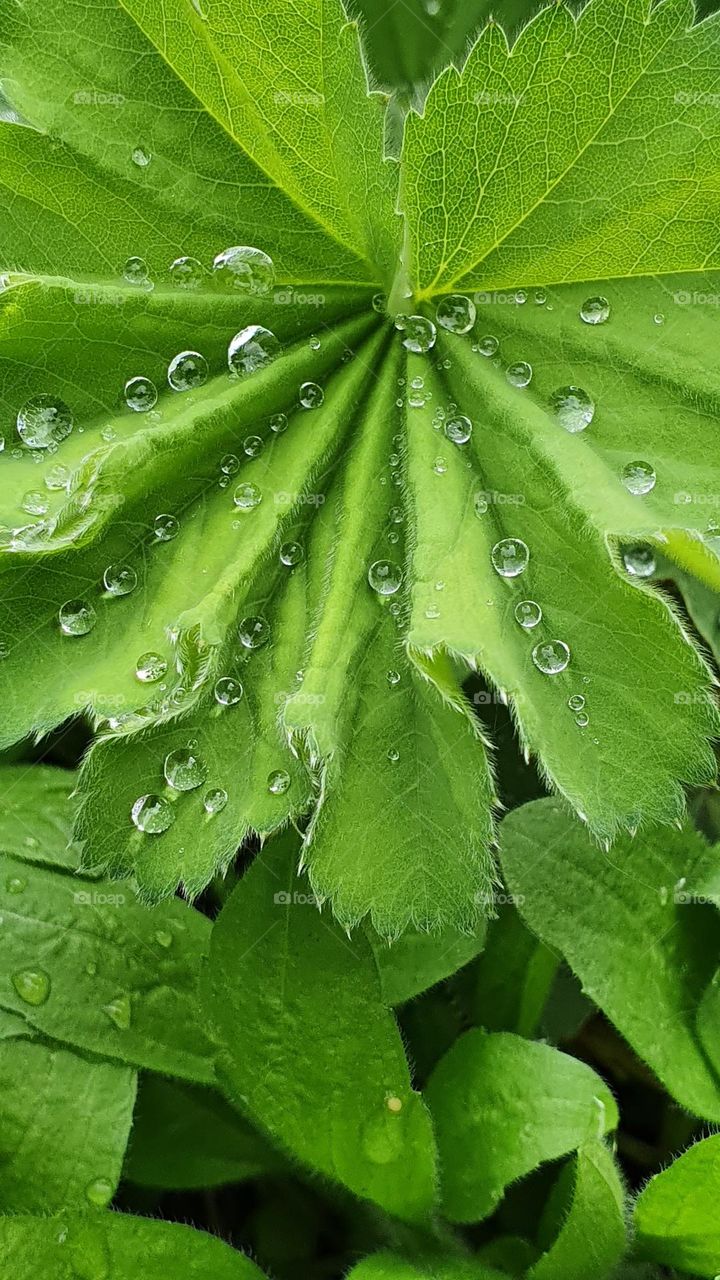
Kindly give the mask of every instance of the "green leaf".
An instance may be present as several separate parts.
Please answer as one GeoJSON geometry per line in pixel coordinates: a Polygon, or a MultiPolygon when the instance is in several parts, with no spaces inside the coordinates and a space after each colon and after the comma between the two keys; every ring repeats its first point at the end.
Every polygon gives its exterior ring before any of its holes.
{"type": "Polygon", "coordinates": [[[563,1213],[564,1219],[554,1242],[527,1274],[527,1280],[604,1280],[614,1275],[626,1248],[623,1189],[613,1158],[601,1142],[590,1142],[582,1147],[559,1180],[551,1213],[563,1213]]]}
{"type": "Polygon", "coordinates": [[[182,1224],[158,1221],[109,1212],[96,1212],[89,1215],[66,1213],[50,1217],[15,1216],[0,1218],[0,1249],[16,1280],[35,1280],[40,1273],[55,1280],[96,1280],[100,1276],[112,1276],[112,1280],[137,1280],[139,1265],[145,1280],[167,1280],[168,1275],[177,1274],[193,1280],[263,1280],[263,1274],[250,1260],[215,1237],[182,1224]]]}
{"type": "Polygon", "coordinates": [[[476,966],[473,1008],[474,1019],[489,1031],[510,1031],[529,1038],[536,1035],[559,963],[558,956],[526,929],[518,912],[512,904],[502,904],[499,910],[498,918],[490,923],[487,944],[476,966]]]}
{"type": "Polygon", "coordinates": [[[685,887],[692,885],[696,867],[707,865],[708,851],[701,837],[690,830],[657,830],[622,839],[611,853],[603,854],[579,823],[569,818],[552,799],[529,804],[509,815],[503,822],[501,856],[505,876],[526,923],[545,943],[561,952],[589,995],[680,1104],[694,1114],[720,1120],[720,1076],[712,1069],[698,1033],[697,1009],[712,978],[720,933],[720,924],[713,914],[692,906],[685,887]]]}
{"type": "Polygon", "coordinates": [[[199,1082],[213,1082],[213,1049],[203,1029],[196,997],[200,964],[209,942],[210,922],[178,899],[150,910],[138,901],[130,883],[89,880],[21,862],[0,854],[0,912],[5,922],[0,934],[0,1007],[23,1016],[30,1027],[56,1040],[111,1059],[199,1082]]]}
{"type": "Polygon", "coordinates": [[[0,849],[30,862],[75,868],[77,864],[77,849],[72,845],[73,809],[70,800],[77,776],[67,771],[37,764],[30,767],[23,765],[3,766],[0,770],[0,792],[2,796],[2,809],[0,813],[0,849]]]}
{"type": "Polygon", "coordinates": [[[720,1225],[717,1208],[720,1191],[720,1135],[714,1135],[695,1144],[646,1185],[636,1202],[634,1216],[639,1256],[703,1277],[715,1277],[720,1266],[720,1225]]]}
{"type": "Polygon", "coordinates": [[[492,1213],[510,1184],[546,1162],[572,1152],[590,1139],[601,1137],[617,1126],[617,1110],[611,1092],[587,1065],[544,1044],[532,1042],[507,1033],[490,1034],[473,1029],[460,1038],[437,1066],[425,1091],[432,1115],[440,1154],[443,1212],[452,1222],[480,1222],[492,1213]]]}
{"type": "Polygon", "coordinates": [[[52,1211],[62,1208],[88,1208],[90,1203],[108,1203],[118,1184],[131,1125],[136,1086],[136,1072],[119,1064],[88,1059],[57,1045],[22,1038],[0,1039],[0,1209],[3,1213],[52,1211]]]}
{"type": "Polygon", "coordinates": [[[392,1014],[385,1008],[372,952],[362,933],[348,939],[326,911],[319,912],[306,881],[295,875],[296,843],[289,839],[269,845],[228,900],[213,930],[206,991],[219,1047],[217,1073],[230,1099],[284,1148],[307,1165],[403,1219],[420,1222],[431,1212],[435,1197],[434,1174],[435,1153],[429,1117],[420,1096],[412,1090],[402,1042],[392,1014]]]}
{"type": "Polygon", "coordinates": [[[421,115],[408,117],[403,154],[402,201],[408,220],[411,272],[423,297],[444,291],[580,281],[698,270],[720,265],[713,213],[719,211],[714,176],[718,121],[714,101],[717,18],[692,28],[693,7],[684,0],[651,6],[648,0],[591,0],[576,20],[564,4],[546,7],[522,32],[510,56],[501,27],[486,26],[460,74],[449,67],[434,84],[421,115]],[[680,153],[694,158],[692,172],[677,163],[680,153]]]}
{"type": "Polygon", "coordinates": [[[132,1135],[123,1177],[141,1186],[173,1190],[202,1189],[258,1177],[284,1169],[285,1163],[264,1138],[230,1107],[217,1092],[150,1075],[142,1075],[132,1135]]]}
{"type": "Polygon", "coordinates": [[[362,1261],[349,1272],[347,1280],[501,1280],[504,1273],[482,1265],[476,1261],[457,1258],[433,1256],[432,1260],[425,1263],[416,1261],[410,1262],[396,1254],[382,1252],[368,1257],[362,1261]]]}
{"type": "Polygon", "coordinates": [[[474,958],[482,950],[486,933],[485,921],[481,921],[473,935],[450,929],[434,934],[424,933],[410,929],[390,945],[369,928],[367,935],[374,954],[379,973],[383,997],[389,1006],[401,1005],[453,974],[474,958]]]}

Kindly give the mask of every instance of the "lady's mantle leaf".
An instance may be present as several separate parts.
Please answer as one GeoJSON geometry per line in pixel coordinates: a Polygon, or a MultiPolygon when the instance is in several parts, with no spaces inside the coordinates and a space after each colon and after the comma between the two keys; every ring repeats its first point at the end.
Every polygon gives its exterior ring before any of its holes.
{"type": "Polygon", "coordinates": [[[639,1255],[702,1277],[715,1277],[720,1266],[720,1220],[717,1215],[720,1196],[720,1135],[714,1135],[693,1145],[671,1165],[647,1184],[637,1201],[634,1214],[639,1255]]]}

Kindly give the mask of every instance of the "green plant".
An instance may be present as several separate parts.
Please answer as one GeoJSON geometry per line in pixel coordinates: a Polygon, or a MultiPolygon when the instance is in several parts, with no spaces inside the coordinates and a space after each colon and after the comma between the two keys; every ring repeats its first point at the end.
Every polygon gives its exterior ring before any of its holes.
{"type": "Polygon", "coordinates": [[[0,1245],[17,1273],[97,1280],[141,1274],[371,1280],[574,1280],[720,1272],[713,1194],[720,1176],[717,1142],[698,1126],[720,1122],[716,765],[720,464],[717,434],[720,17],[697,21],[685,0],[592,0],[578,11],[514,0],[495,24],[486,0],[411,10],[360,0],[349,17],[340,0],[168,0],[78,5],[0,0],[1,180],[0,293],[0,748],[6,751],[0,1048],[8,1134],[0,1170],[0,1245]],[[186,1215],[230,1239],[227,1245],[178,1224],[186,1215]]]}

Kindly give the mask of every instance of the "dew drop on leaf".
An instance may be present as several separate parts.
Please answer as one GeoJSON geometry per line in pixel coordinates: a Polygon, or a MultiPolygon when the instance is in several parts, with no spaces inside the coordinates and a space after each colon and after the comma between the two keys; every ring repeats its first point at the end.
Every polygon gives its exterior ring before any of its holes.
{"type": "Polygon", "coordinates": [[[477,314],[475,304],[469,297],[462,295],[451,295],[441,300],[437,307],[436,316],[437,323],[448,331],[455,334],[464,335],[470,332],[475,322],[477,314]]]}
{"type": "Polygon", "coordinates": [[[146,148],[139,146],[132,151],[131,156],[133,163],[140,168],[145,168],[150,164],[152,157],[150,152],[146,148]]]}
{"type": "Polygon", "coordinates": [[[626,549],[623,553],[623,560],[627,571],[629,575],[641,578],[647,578],[653,575],[656,569],[656,561],[655,556],[651,548],[644,546],[636,546],[626,549]]]}
{"type": "Polygon", "coordinates": [[[66,601],[59,609],[58,617],[61,631],[68,636],[79,637],[89,634],[96,624],[97,616],[94,607],[87,601],[80,599],[66,601]]]}
{"type": "Polygon", "coordinates": [[[49,507],[48,499],[45,494],[37,491],[29,491],[23,497],[21,504],[21,509],[28,514],[40,516],[47,514],[49,507]]]}
{"type": "Polygon", "coordinates": [[[508,382],[513,386],[517,388],[524,388],[528,386],[532,378],[533,374],[532,366],[527,362],[522,361],[511,364],[506,371],[506,377],[508,382]]]}
{"type": "Polygon", "coordinates": [[[517,604],[514,611],[514,615],[517,622],[526,630],[532,630],[539,624],[543,616],[541,606],[534,601],[528,600],[524,600],[517,604]]]}
{"type": "Polygon", "coordinates": [[[205,275],[205,271],[199,260],[190,256],[183,256],[174,260],[170,267],[169,273],[172,285],[177,288],[185,290],[191,290],[199,288],[205,275]]]}
{"type": "Polygon", "coordinates": [[[237,456],[233,454],[227,454],[222,457],[220,464],[220,470],[228,477],[236,474],[240,466],[240,462],[237,456]]]}
{"type": "Polygon", "coordinates": [[[15,895],[22,893],[25,889],[27,884],[26,880],[20,877],[13,876],[6,879],[6,889],[8,893],[15,895]]]}
{"type": "Polygon", "coordinates": [[[656,483],[656,474],[652,465],[645,461],[634,461],[625,465],[622,472],[622,482],[627,491],[635,496],[642,496],[652,491],[656,483]]]}
{"type": "Polygon", "coordinates": [[[302,546],[299,542],[288,541],[281,545],[279,553],[280,559],[283,564],[289,567],[294,567],[300,563],[304,557],[304,551],[302,546]]]}
{"type": "Polygon", "coordinates": [[[402,341],[403,346],[408,350],[417,354],[426,354],[435,346],[437,338],[437,330],[435,324],[424,316],[413,315],[396,318],[396,327],[400,328],[399,320],[403,321],[401,330],[404,335],[402,341]]]}
{"type": "Polygon", "coordinates": [[[539,306],[544,306],[547,301],[547,292],[543,289],[535,289],[533,297],[534,303],[539,306]]]}
{"type": "Polygon", "coordinates": [[[299,393],[299,402],[302,407],[307,410],[311,410],[320,407],[324,401],[324,391],[316,382],[308,381],[301,385],[299,393]]]}
{"type": "Polygon", "coordinates": [[[212,815],[219,813],[226,807],[228,799],[227,792],[221,788],[215,788],[206,792],[203,798],[203,806],[207,814],[212,815]]]}
{"type": "Polygon", "coordinates": [[[135,285],[144,285],[148,283],[149,279],[149,269],[148,265],[144,259],[138,256],[131,256],[126,261],[124,265],[123,272],[124,279],[129,283],[135,285]]]}
{"type": "Polygon", "coordinates": [[[554,675],[563,672],[568,666],[570,659],[570,650],[565,642],[558,640],[541,642],[532,650],[532,661],[539,671],[547,675],[554,675]]]}
{"type": "Polygon", "coordinates": [[[177,392],[185,392],[196,389],[204,385],[208,376],[208,362],[202,354],[191,350],[187,350],[179,353],[172,359],[168,367],[167,379],[170,387],[177,392]]]}
{"type": "Polygon", "coordinates": [[[515,303],[518,305],[524,305],[527,301],[528,296],[526,291],[521,289],[522,290],[517,290],[514,296],[515,303]]]}
{"type": "Polygon", "coordinates": [[[261,616],[247,616],[241,621],[238,631],[239,639],[245,648],[252,650],[262,647],[270,639],[270,626],[267,620],[261,616]]]}
{"type": "Polygon", "coordinates": [[[392,687],[396,686],[400,682],[401,678],[399,671],[394,670],[389,670],[386,677],[388,685],[392,687]]]}
{"type": "Polygon", "coordinates": [[[126,403],[130,409],[136,412],[147,412],[155,407],[159,395],[155,384],[149,379],[142,376],[138,376],[128,380],[124,388],[124,396],[126,403]]]}
{"type": "Polygon", "coordinates": [[[243,687],[241,682],[232,677],[226,676],[218,679],[214,687],[214,696],[216,701],[222,706],[228,707],[237,705],[243,697],[243,687]]]}
{"type": "Polygon", "coordinates": [[[175,812],[172,804],[165,798],[156,794],[147,794],[138,798],[132,807],[131,814],[132,821],[138,830],[146,834],[162,834],[170,828],[175,820],[175,812]]]}
{"type": "Polygon", "coordinates": [[[51,988],[51,981],[49,976],[43,969],[24,969],[12,974],[12,984],[17,994],[25,1003],[38,1008],[47,1001],[51,988]]]}
{"type": "Polygon", "coordinates": [[[610,302],[603,296],[599,295],[587,299],[582,305],[580,311],[580,317],[586,324],[597,325],[605,323],[608,319],[610,315],[610,302]]]}
{"type": "Polygon", "coordinates": [[[234,246],[223,251],[216,256],[213,263],[214,278],[224,287],[234,289],[257,296],[268,294],[275,283],[275,271],[272,259],[260,249],[250,246],[234,246]]]}
{"type": "Polygon", "coordinates": [[[126,993],[121,993],[110,1001],[107,1005],[103,1006],[103,1011],[112,1023],[120,1030],[124,1031],[129,1029],[131,1024],[131,1004],[129,995],[126,993]]]}
{"type": "Polygon", "coordinates": [[[44,481],[46,488],[50,491],[59,491],[68,489],[71,482],[71,474],[67,467],[59,464],[51,468],[46,475],[44,481]]]}
{"type": "Polygon", "coordinates": [[[469,441],[473,430],[473,424],[470,418],[464,415],[460,415],[446,420],[444,429],[446,437],[456,444],[463,445],[469,441]]]}
{"type": "Polygon", "coordinates": [[[373,562],[368,571],[368,580],[372,589],[380,596],[390,596],[395,594],[401,586],[403,574],[399,565],[393,562],[385,560],[373,562]]]}
{"type": "Polygon", "coordinates": [[[164,542],[168,542],[174,539],[177,535],[179,531],[179,521],[173,516],[166,513],[161,513],[156,516],[154,522],[154,534],[157,541],[164,542]]]}
{"type": "Polygon", "coordinates": [[[491,556],[493,566],[498,574],[505,578],[515,578],[525,571],[529,562],[530,554],[527,544],[520,539],[507,538],[496,543],[492,549],[491,556]]]}
{"type": "Polygon", "coordinates": [[[578,727],[582,728],[586,727],[589,723],[589,717],[586,712],[580,712],[575,718],[575,723],[578,727]]]}
{"type": "Polygon", "coordinates": [[[480,354],[487,358],[493,357],[497,352],[499,348],[499,342],[498,338],[492,335],[485,335],[479,341],[477,345],[480,354]]]}
{"type": "Polygon", "coordinates": [[[387,303],[386,295],[382,293],[377,293],[373,296],[372,303],[373,309],[379,314],[385,314],[387,303]]]}
{"type": "Polygon", "coordinates": [[[245,438],[243,445],[243,450],[247,457],[258,458],[262,453],[264,449],[264,441],[261,436],[252,435],[245,438]]]}
{"type": "Polygon", "coordinates": [[[288,423],[287,416],[283,413],[279,413],[272,416],[269,421],[270,430],[277,434],[281,434],[287,429],[288,423]]]}
{"type": "Polygon", "coordinates": [[[281,344],[275,334],[265,327],[256,324],[247,326],[233,336],[228,347],[228,365],[231,372],[239,377],[249,376],[270,365],[281,354],[281,344]]]}
{"type": "Polygon", "coordinates": [[[202,785],[207,777],[207,767],[205,763],[194,751],[184,748],[180,748],[168,754],[165,758],[163,768],[164,775],[167,782],[174,790],[185,792],[193,790],[202,785]]]}
{"type": "Polygon", "coordinates": [[[113,1195],[113,1184],[106,1178],[97,1178],[90,1182],[85,1189],[85,1196],[88,1202],[97,1208],[102,1208],[109,1204],[113,1195]]]}
{"type": "Polygon", "coordinates": [[[59,398],[43,394],[32,397],[24,404],[17,415],[17,431],[20,438],[27,447],[34,449],[54,448],[71,434],[74,423],[73,416],[67,405],[59,398]]]}
{"type": "Polygon", "coordinates": [[[103,584],[106,590],[111,596],[120,597],[130,594],[137,587],[138,577],[136,571],[131,565],[108,565],[103,576],[103,584]]]}
{"type": "Polygon", "coordinates": [[[251,482],[244,482],[236,487],[233,496],[233,502],[238,509],[245,512],[252,510],[259,506],[262,501],[262,493],[258,486],[251,482]]]}
{"type": "Polygon", "coordinates": [[[290,776],[285,770],[277,770],[271,772],[268,776],[267,782],[268,790],[271,794],[278,795],[283,794],[289,789],[291,782],[290,776]]]}
{"type": "Polygon", "coordinates": [[[167,672],[168,668],[167,660],[157,652],[149,651],[142,654],[137,661],[135,671],[136,678],[142,683],[155,683],[162,679],[167,672]]]}
{"type": "Polygon", "coordinates": [[[387,752],[387,758],[390,763],[396,763],[400,760],[400,755],[399,751],[395,748],[390,748],[387,752]]]}
{"type": "Polygon", "coordinates": [[[572,434],[585,430],[593,420],[595,409],[594,401],[584,389],[573,386],[558,388],[550,397],[550,404],[556,419],[561,427],[572,434]]]}
{"type": "Polygon", "coordinates": [[[582,711],[585,705],[585,697],[580,694],[570,695],[568,702],[568,706],[570,710],[577,712],[582,711]]]}

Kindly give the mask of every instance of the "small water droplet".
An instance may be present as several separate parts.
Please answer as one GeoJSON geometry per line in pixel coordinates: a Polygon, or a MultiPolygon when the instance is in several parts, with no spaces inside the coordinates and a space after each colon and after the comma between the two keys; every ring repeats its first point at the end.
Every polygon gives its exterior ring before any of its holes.
{"type": "Polygon", "coordinates": [[[547,301],[547,292],[543,289],[536,289],[534,292],[534,303],[539,306],[544,306],[547,301]]]}
{"type": "Polygon", "coordinates": [[[214,696],[217,702],[222,706],[228,707],[237,705],[243,697],[243,687],[240,681],[232,677],[227,676],[219,678],[214,687],[214,696]]]}
{"type": "Polygon", "coordinates": [[[269,420],[269,426],[271,431],[276,434],[281,434],[287,429],[288,423],[287,416],[283,413],[277,413],[279,414],[272,415],[269,420]]]}
{"type": "Polygon", "coordinates": [[[513,386],[517,388],[524,388],[528,386],[532,378],[533,374],[532,366],[528,362],[520,361],[509,365],[506,371],[506,380],[513,386]]]}
{"type": "Polygon", "coordinates": [[[241,621],[238,631],[239,639],[245,648],[252,650],[262,647],[270,639],[270,624],[263,616],[247,616],[241,621]]]}
{"type": "Polygon", "coordinates": [[[664,324],[665,320],[664,314],[660,313],[656,313],[653,318],[655,324],[660,325],[664,324]]]}
{"type": "Polygon", "coordinates": [[[575,723],[578,727],[582,728],[586,727],[589,723],[589,715],[585,712],[580,712],[575,718],[575,723]]]}
{"type": "Polygon", "coordinates": [[[129,283],[135,285],[147,285],[149,281],[149,269],[148,265],[144,259],[138,256],[131,256],[126,261],[123,268],[123,275],[125,280],[129,283]]]}
{"type": "Polygon", "coordinates": [[[515,303],[518,305],[524,305],[527,301],[528,294],[525,290],[520,289],[516,291],[515,296],[515,303]]]}
{"type": "Polygon", "coordinates": [[[585,430],[593,420],[595,409],[595,403],[584,389],[573,386],[558,388],[550,397],[550,405],[559,424],[568,432],[575,433],[585,430]]]}
{"type": "Polygon", "coordinates": [[[553,640],[538,644],[532,651],[532,661],[539,671],[547,675],[553,675],[563,672],[567,667],[570,661],[570,649],[563,641],[553,640]]]}
{"type": "Polygon", "coordinates": [[[237,456],[233,454],[227,454],[222,457],[220,464],[220,470],[228,477],[236,474],[240,466],[240,462],[237,456]]]}
{"type": "Polygon", "coordinates": [[[400,755],[399,751],[395,748],[390,748],[387,752],[387,758],[390,763],[396,763],[400,760],[400,755]]]}
{"type": "Polygon", "coordinates": [[[208,363],[204,356],[196,351],[186,350],[177,354],[169,364],[167,376],[170,387],[177,392],[187,392],[198,388],[204,385],[208,376],[208,363]]]}
{"type": "Polygon", "coordinates": [[[499,339],[493,335],[486,335],[481,337],[477,345],[480,354],[487,358],[495,356],[499,348],[499,339]]]}
{"type": "Polygon", "coordinates": [[[473,430],[473,422],[466,416],[460,415],[446,421],[444,427],[445,435],[454,443],[460,445],[467,443],[471,437],[473,430]]]}
{"type": "Polygon", "coordinates": [[[580,317],[586,324],[597,325],[605,323],[608,319],[610,314],[610,304],[606,297],[600,295],[589,298],[582,305],[580,312],[580,317]]]}
{"type": "Polygon", "coordinates": [[[146,412],[154,408],[158,399],[158,393],[155,385],[149,378],[138,376],[129,380],[124,386],[124,396],[126,403],[131,410],[141,413],[146,412]]]}
{"type": "Polygon", "coordinates": [[[212,815],[219,813],[226,807],[228,800],[227,792],[221,788],[215,788],[206,792],[203,798],[203,806],[207,814],[212,815]]]}
{"type": "Polygon", "coordinates": [[[251,246],[234,246],[223,251],[214,258],[213,267],[214,277],[223,287],[239,290],[256,296],[268,294],[275,282],[275,269],[272,259],[261,250],[251,246]]]}
{"type": "Polygon", "coordinates": [[[650,578],[656,571],[656,561],[655,556],[651,548],[644,546],[636,546],[623,551],[623,560],[627,571],[629,575],[641,578],[650,578]]]}
{"type": "Polygon", "coordinates": [[[170,267],[169,273],[171,282],[174,287],[184,290],[191,290],[199,288],[203,282],[206,273],[204,268],[198,259],[188,256],[183,256],[174,260],[170,267]]]}
{"type": "Polygon", "coordinates": [[[447,470],[447,460],[439,455],[434,462],[433,469],[435,474],[442,475],[446,474],[447,470]]]}
{"type": "Polygon", "coordinates": [[[291,779],[289,774],[283,770],[277,770],[271,772],[268,776],[267,782],[268,790],[271,794],[277,795],[284,794],[289,788],[291,784],[291,779]]]}
{"type": "Polygon", "coordinates": [[[67,405],[59,398],[48,395],[37,395],[26,401],[18,413],[16,423],[18,434],[25,445],[33,449],[52,449],[69,436],[72,431],[74,423],[73,416],[67,405]]]}
{"type": "Polygon", "coordinates": [[[289,567],[294,567],[303,561],[304,555],[304,550],[300,543],[290,541],[282,544],[279,553],[280,559],[283,564],[289,567]]]}
{"type": "Polygon", "coordinates": [[[437,339],[437,330],[434,323],[422,316],[413,315],[396,318],[396,328],[400,329],[403,334],[402,344],[407,350],[419,354],[426,354],[434,347],[437,339]]]}
{"type": "Polygon", "coordinates": [[[515,578],[525,571],[529,562],[530,553],[526,543],[519,539],[506,538],[500,541],[492,548],[491,557],[493,566],[498,574],[505,578],[515,578]]]}
{"type": "Polygon", "coordinates": [[[161,834],[169,829],[175,821],[175,812],[172,804],[164,797],[154,794],[147,794],[138,798],[132,806],[131,815],[132,821],[138,830],[146,834],[161,834]]]}
{"type": "Polygon", "coordinates": [[[46,488],[50,491],[59,491],[68,489],[72,478],[71,473],[68,468],[63,465],[59,464],[50,469],[46,475],[44,481],[46,488]]]}
{"type": "Polygon", "coordinates": [[[207,778],[207,767],[203,760],[192,750],[184,748],[180,748],[168,754],[165,758],[163,768],[165,778],[168,784],[177,791],[186,792],[198,788],[207,778]]]}
{"type": "Polygon", "coordinates": [[[308,410],[314,409],[320,407],[324,401],[324,391],[316,382],[306,382],[301,385],[299,395],[299,401],[301,406],[308,410]]]}
{"type": "Polygon", "coordinates": [[[130,1028],[132,1015],[130,998],[127,993],[121,993],[110,1001],[103,1007],[103,1011],[113,1024],[120,1030],[126,1031],[130,1028]]]}
{"type": "Polygon", "coordinates": [[[635,496],[642,496],[652,491],[656,483],[656,474],[652,465],[645,461],[634,461],[625,465],[622,472],[622,482],[627,491],[635,496]]]}
{"type": "Polygon", "coordinates": [[[403,576],[401,567],[392,561],[383,560],[374,562],[368,570],[368,580],[372,589],[380,596],[390,596],[395,594],[400,588],[403,576]]]}
{"type": "Polygon", "coordinates": [[[251,482],[244,482],[236,487],[233,496],[234,505],[240,510],[246,512],[254,509],[258,507],[262,501],[262,493],[258,486],[251,482]]]}
{"type": "Polygon", "coordinates": [[[515,608],[514,613],[515,619],[524,629],[529,630],[533,629],[541,622],[543,615],[540,605],[531,600],[525,600],[518,603],[515,608]]]}
{"type": "Polygon", "coordinates": [[[387,303],[387,296],[383,293],[376,293],[372,299],[372,305],[374,310],[379,314],[385,314],[387,303]]]}
{"type": "Polygon", "coordinates": [[[177,535],[179,531],[179,521],[173,516],[166,513],[162,513],[157,515],[154,521],[154,534],[156,539],[161,542],[168,542],[174,539],[177,535]]]}
{"type": "Polygon", "coordinates": [[[103,584],[107,592],[114,597],[126,596],[136,589],[138,576],[134,568],[128,565],[111,565],[106,568],[103,577],[103,584]]]}
{"type": "Polygon", "coordinates": [[[43,516],[47,514],[49,507],[49,503],[46,495],[38,491],[29,491],[23,497],[21,504],[21,509],[28,514],[39,516],[43,516]]]}
{"type": "Polygon", "coordinates": [[[400,673],[396,670],[388,670],[386,678],[389,686],[393,687],[400,683],[401,677],[400,673]]]}
{"type": "Polygon", "coordinates": [[[58,617],[61,631],[64,635],[76,637],[87,635],[92,631],[97,621],[97,617],[94,607],[87,601],[80,599],[66,601],[59,609],[58,617]]]}
{"type": "Polygon", "coordinates": [[[135,669],[135,676],[141,683],[155,683],[162,679],[168,671],[168,662],[161,654],[149,650],[138,658],[135,669]]]}
{"type": "Polygon", "coordinates": [[[281,344],[273,332],[263,326],[255,324],[246,327],[234,335],[228,347],[228,365],[231,372],[239,377],[249,376],[270,365],[281,354],[281,344]]]}
{"type": "Polygon", "coordinates": [[[477,314],[475,304],[469,297],[462,295],[451,295],[441,300],[437,307],[436,316],[438,324],[448,331],[455,334],[464,335],[470,331],[475,323],[477,314]]]}
{"type": "Polygon", "coordinates": [[[17,994],[25,1003],[37,1008],[45,1003],[50,995],[51,983],[49,975],[43,969],[24,969],[13,974],[11,980],[17,994]]]}
{"type": "Polygon", "coordinates": [[[7,892],[13,895],[17,895],[23,892],[27,885],[27,881],[23,878],[16,876],[6,878],[6,888],[7,892]]]}
{"type": "Polygon", "coordinates": [[[570,710],[578,712],[583,710],[585,706],[585,697],[581,694],[574,694],[568,700],[568,706],[570,710]]]}
{"type": "Polygon", "coordinates": [[[131,153],[132,162],[139,168],[145,168],[150,164],[152,157],[150,152],[145,148],[141,146],[137,146],[131,153]]]}

